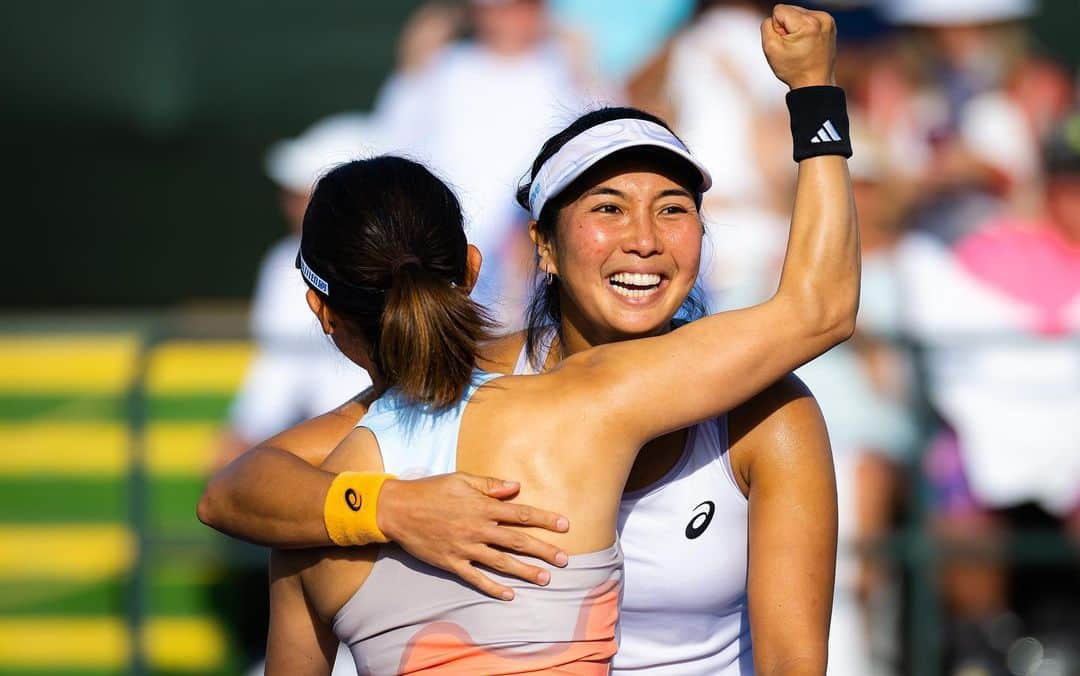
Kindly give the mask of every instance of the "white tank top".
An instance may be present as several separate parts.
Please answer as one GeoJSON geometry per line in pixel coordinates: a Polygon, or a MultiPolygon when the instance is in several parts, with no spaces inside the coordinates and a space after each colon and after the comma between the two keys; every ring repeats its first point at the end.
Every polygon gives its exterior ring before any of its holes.
{"type": "MultiPolygon", "coordinates": [[[[727,416],[721,416],[690,428],[682,457],[664,477],[646,488],[624,493],[617,525],[625,563],[620,624],[620,646],[613,663],[613,674],[663,676],[752,676],[753,664],[746,592],[747,570],[748,503],[735,479],[728,455],[727,416]]],[[[524,347],[515,366],[515,374],[535,374],[524,347]]],[[[545,363],[547,356],[545,347],[536,363],[545,363]]]]}

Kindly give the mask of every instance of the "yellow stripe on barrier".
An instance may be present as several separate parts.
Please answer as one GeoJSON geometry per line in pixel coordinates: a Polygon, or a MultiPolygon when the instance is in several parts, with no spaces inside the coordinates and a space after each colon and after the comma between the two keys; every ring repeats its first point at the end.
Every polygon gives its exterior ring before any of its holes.
{"type": "Polygon", "coordinates": [[[18,617],[0,619],[0,667],[59,667],[109,668],[118,667],[128,661],[129,643],[123,622],[114,618],[92,619],[75,619],[18,617]]]}
{"type": "Polygon", "coordinates": [[[116,477],[127,471],[130,445],[125,426],[115,423],[51,423],[0,424],[0,476],[21,476],[39,474],[50,474],[62,477],[116,477]]]}
{"type": "Polygon", "coordinates": [[[240,341],[176,341],[163,344],[151,353],[147,379],[148,391],[153,394],[186,394],[212,392],[234,392],[240,385],[246,373],[252,354],[251,344],[240,341]]]}
{"type": "Polygon", "coordinates": [[[183,475],[208,476],[215,451],[214,443],[221,428],[218,424],[186,423],[152,423],[147,430],[147,468],[152,475],[183,475]]]}
{"type": "MultiPolygon", "coordinates": [[[[45,475],[86,478],[121,477],[127,472],[130,459],[130,442],[124,425],[117,423],[52,423],[0,424],[0,477],[45,475]]],[[[178,422],[174,423],[153,423],[148,426],[145,451],[148,472],[156,476],[205,476],[211,467],[219,425],[211,423],[178,422]]]]}
{"type": "Polygon", "coordinates": [[[208,619],[187,617],[152,618],[148,623],[143,638],[144,648],[151,664],[160,669],[207,671],[218,667],[225,661],[226,643],[223,629],[218,623],[208,619]]]}
{"type": "MultiPolygon", "coordinates": [[[[30,580],[92,581],[118,575],[130,569],[133,564],[136,546],[133,535],[122,525],[49,524],[30,526],[6,525],[0,527],[0,578],[30,580]]],[[[54,499],[64,500],[63,492],[58,489],[54,499]]]]}
{"type": "MultiPolygon", "coordinates": [[[[122,669],[130,659],[130,640],[123,621],[114,617],[88,618],[18,617],[0,619],[0,668],[79,668],[122,669]]],[[[149,662],[158,669],[202,672],[219,668],[225,659],[226,648],[222,627],[212,619],[197,617],[155,617],[149,619],[144,629],[143,643],[149,662]]]]}
{"type": "Polygon", "coordinates": [[[62,393],[121,393],[127,388],[133,376],[139,342],[134,336],[120,335],[26,335],[0,338],[0,390],[39,394],[62,393]]]}

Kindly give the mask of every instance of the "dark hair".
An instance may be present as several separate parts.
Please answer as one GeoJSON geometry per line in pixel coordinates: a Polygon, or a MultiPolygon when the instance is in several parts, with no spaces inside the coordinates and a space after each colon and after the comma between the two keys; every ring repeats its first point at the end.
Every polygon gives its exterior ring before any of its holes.
{"type": "Polygon", "coordinates": [[[465,284],[467,248],[460,205],[452,191],[426,168],[415,162],[395,156],[381,156],[340,165],[319,179],[303,218],[302,253],[307,264],[329,279],[330,295],[317,291],[349,328],[367,341],[373,361],[388,386],[396,386],[411,399],[441,408],[458,401],[471,378],[478,344],[488,336],[493,324],[485,311],[469,297],[465,284]],[[350,292],[345,296],[335,295],[335,283],[350,292]]]}
{"type": "MultiPolygon", "coordinates": [[[[648,112],[633,107],[605,107],[583,114],[568,126],[545,141],[531,167],[527,180],[520,185],[516,194],[516,200],[524,209],[529,210],[529,196],[533,181],[544,163],[575,137],[593,127],[613,120],[624,119],[638,119],[658,124],[674,134],[669,125],[660,118],[648,112]]],[[[526,313],[526,341],[527,353],[535,368],[539,369],[543,365],[538,363],[541,351],[541,340],[552,327],[559,327],[562,315],[560,306],[559,281],[556,277],[550,285],[539,279],[535,285],[526,313]]],[[[572,193],[572,189],[568,188],[546,202],[537,220],[537,231],[545,238],[554,238],[558,213],[567,203],[566,196],[572,193]]],[[[677,315],[688,320],[700,318],[708,312],[700,289],[696,285],[683,303],[677,315]]],[[[702,195],[698,192],[695,196],[696,205],[700,207],[702,195]]]]}

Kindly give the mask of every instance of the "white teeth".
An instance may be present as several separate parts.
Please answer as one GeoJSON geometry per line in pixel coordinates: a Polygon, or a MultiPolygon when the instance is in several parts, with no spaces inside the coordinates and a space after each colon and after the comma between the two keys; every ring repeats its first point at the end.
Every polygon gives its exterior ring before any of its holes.
{"type": "Polygon", "coordinates": [[[630,289],[616,285],[611,285],[611,288],[617,293],[626,297],[633,298],[643,298],[654,294],[658,292],[658,288],[640,289],[630,289]]]}
{"type": "Polygon", "coordinates": [[[650,273],[634,273],[624,272],[611,275],[611,281],[636,286],[656,286],[660,284],[661,278],[660,274],[650,273]]]}

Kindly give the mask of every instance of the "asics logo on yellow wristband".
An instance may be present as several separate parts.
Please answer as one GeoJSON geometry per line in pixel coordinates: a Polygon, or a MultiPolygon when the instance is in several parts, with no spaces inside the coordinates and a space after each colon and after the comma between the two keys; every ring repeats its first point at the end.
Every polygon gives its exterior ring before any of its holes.
{"type": "Polygon", "coordinates": [[[362,499],[353,488],[348,488],[344,495],[347,506],[353,511],[360,511],[362,506],[362,499]]]}

